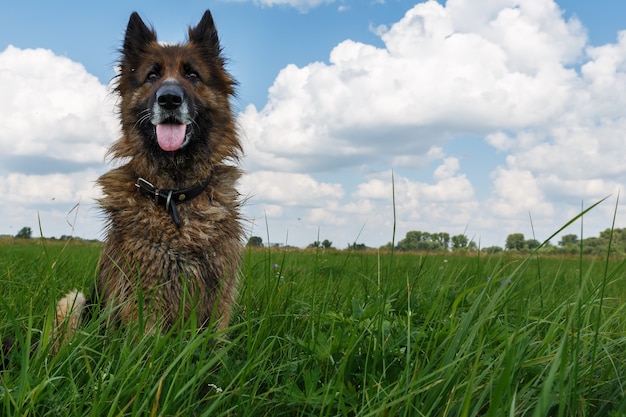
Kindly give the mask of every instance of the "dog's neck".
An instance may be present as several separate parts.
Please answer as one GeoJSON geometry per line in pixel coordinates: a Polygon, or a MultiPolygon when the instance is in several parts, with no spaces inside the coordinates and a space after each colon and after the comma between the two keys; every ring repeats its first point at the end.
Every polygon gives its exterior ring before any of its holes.
{"type": "Polygon", "coordinates": [[[141,177],[138,178],[135,184],[141,194],[153,200],[156,204],[165,207],[166,211],[171,211],[173,219],[177,227],[180,227],[181,222],[176,205],[189,201],[203,193],[211,180],[211,176],[208,176],[205,180],[192,186],[180,189],[160,189],[154,186],[153,184],[141,177]]]}

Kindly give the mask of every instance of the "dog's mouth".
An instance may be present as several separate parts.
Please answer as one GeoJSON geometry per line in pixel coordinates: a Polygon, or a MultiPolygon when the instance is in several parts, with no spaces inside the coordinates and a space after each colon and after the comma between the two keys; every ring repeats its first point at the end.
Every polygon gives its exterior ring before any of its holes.
{"type": "Polygon", "coordinates": [[[187,131],[187,125],[174,120],[167,120],[156,125],[156,136],[159,147],[164,151],[171,152],[181,149],[189,142],[189,135],[187,131]]]}

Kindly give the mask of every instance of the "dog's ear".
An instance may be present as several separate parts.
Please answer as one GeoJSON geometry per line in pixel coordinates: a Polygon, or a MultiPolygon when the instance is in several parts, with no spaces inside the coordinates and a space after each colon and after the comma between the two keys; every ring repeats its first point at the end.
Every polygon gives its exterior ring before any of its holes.
{"type": "Polygon", "coordinates": [[[207,48],[212,55],[216,57],[220,55],[221,49],[218,34],[210,11],[206,10],[203,16],[197,26],[189,29],[189,42],[191,43],[200,44],[207,48]]]}
{"type": "Polygon", "coordinates": [[[155,31],[147,26],[143,21],[137,12],[133,12],[130,17],[127,27],[122,51],[123,55],[127,57],[135,56],[144,51],[147,44],[154,42],[157,40],[155,31]]]}

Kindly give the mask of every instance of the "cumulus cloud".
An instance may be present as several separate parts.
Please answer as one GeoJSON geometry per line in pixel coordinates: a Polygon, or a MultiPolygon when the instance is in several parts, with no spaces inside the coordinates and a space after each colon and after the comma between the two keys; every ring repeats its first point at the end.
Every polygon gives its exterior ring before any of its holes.
{"type": "Polygon", "coordinates": [[[378,30],[386,47],[381,48],[349,40],[342,42],[331,51],[328,63],[316,62],[301,68],[291,65],[282,70],[269,91],[268,104],[261,110],[249,105],[240,118],[251,140],[248,150],[258,167],[306,172],[326,169],[329,164],[349,164],[359,160],[390,164],[398,154],[423,154],[453,136],[464,133],[488,134],[495,129],[515,129],[550,123],[574,97],[573,87],[578,79],[576,71],[569,67],[581,54],[587,37],[577,21],[563,22],[554,2],[543,1],[521,2],[515,7],[500,9],[487,24],[473,29],[461,16],[467,5],[464,1],[449,2],[445,7],[434,1],[416,4],[398,23],[378,30]],[[463,31],[455,27],[462,23],[463,31]]]}
{"type": "Polygon", "coordinates": [[[306,214],[306,222],[318,226],[324,236],[331,234],[333,239],[347,244],[355,241],[358,237],[364,242],[373,241],[383,243],[392,240],[392,232],[395,226],[402,231],[415,230],[444,231],[455,234],[463,233],[471,222],[479,205],[472,186],[465,176],[457,171],[457,159],[448,157],[436,170],[431,181],[415,181],[408,177],[387,171],[371,175],[363,182],[359,183],[354,191],[341,200],[332,200],[322,206],[309,209],[306,214]]]}
{"type": "Polygon", "coordinates": [[[11,173],[0,178],[0,194],[13,196],[11,203],[34,205],[55,203],[63,203],[74,204],[82,200],[89,201],[101,195],[98,189],[94,187],[94,181],[99,175],[93,168],[84,171],[67,174],[31,175],[26,175],[19,173],[11,173]]]}
{"type": "MultiPolygon", "coordinates": [[[[356,190],[352,195],[357,201],[387,205],[394,199],[395,209],[403,224],[418,223],[425,223],[429,221],[445,221],[448,227],[456,225],[466,225],[471,220],[468,208],[475,208],[478,203],[475,197],[473,186],[464,174],[458,172],[460,162],[455,158],[445,158],[441,165],[435,169],[432,182],[415,181],[405,176],[397,175],[392,176],[390,172],[374,175],[367,181],[359,184],[356,190]]],[[[368,204],[366,213],[371,216],[375,206],[368,204]]]]}
{"type": "MultiPolygon", "coordinates": [[[[4,151],[0,155],[0,193],[11,198],[0,200],[0,215],[14,227],[22,227],[15,222],[25,222],[33,227],[33,222],[40,221],[51,227],[43,233],[49,235],[70,234],[66,222],[46,221],[46,219],[64,217],[79,203],[84,206],[82,212],[87,213],[99,191],[93,184],[103,169],[104,156],[108,145],[116,136],[117,124],[113,110],[114,104],[106,86],[102,84],[80,64],[45,49],[24,49],[8,46],[0,55],[0,87],[3,97],[0,106],[3,122],[0,126],[0,145],[4,151]],[[15,204],[22,208],[20,214],[14,211],[15,204]],[[27,213],[30,217],[28,221],[23,218],[27,213]]],[[[92,226],[95,222],[91,219],[78,231],[89,229],[92,239],[97,228],[92,226]]]]}
{"type": "MultiPolygon", "coordinates": [[[[619,33],[616,44],[589,46],[586,30],[576,18],[567,19],[553,0],[491,0],[487,1],[449,0],[444,5],[432,0],[416,4],[397,22],[374,30],[385,46],[379,47],[351,40],[343,41],[330,51],[328,62],[314,62],[301,67],[290,65],[282,69],[269,90],[267,104],[261,109],[250,104],[239,116],[246,133],[247,163],[252,170],[315,175],[332,172],[342,175],[363,166],[390,167],[404,172],[396,181],[396,203],[409,229],[420,222],[430,229],[446,230],[447,225],[466,221],[487,230],[487,235],[503,234],[500,219],[520,219],[532,213],[557,227],[568,219],[559,216],[572,210],[563,200],[598,199],[621,188],[626,174],[626,165],[621,160],[626,119],[623,115],[626,97],[626,32],[619,33]],[[481,137],[504,157],[498,165],[491,161],[490,174],[480,178],[470,178],[464,170],[463,159],[450,151],[450,145],[467,137],[481,137]],[[411,180],[433,168],[433,182],[411,180]]],[[[338,224],[351,219],[348,207],[358,206],[385,211],[392,192],[389,180],[371,177],[366,181],[351,179],[353,193],[346,187],[347,197],[315,209],[313,219],[338,224]]]]}
{"type": "Polygon", "coordinates": [[[244,195],[248,195],[253,198],[257,195],[262,196],[263,201],[278,203],[289,206],[315,206],[323,204],[330,199],[336,200],[342,198],[344,193],[341,184],[323,183],[317,181],[310,176],[305,174],[290,174],[278,172],[264,171],[259,171],[251,174],[245,175],[241,182],[240,190],[244,195]]]}
{"type": "Polygon", "coordinates": [[[0,126],[0,145],[3,149],[4,159],[8,156],[43,156],[60,160],[83,163],[101,162],[107,145],[114,136],[116,124],[106,86],[102,85],[95,76],[88,73],[83,66],[67,58],[54,55],[51,51],[42,49],[19,49],[9,45],[4,51],[0,52],[0,82],[4,98],[0,104],[0,111],[4,121],[0,126]]]}
{"type": "Polygon", "coordinates": [[[499,169],[493,173],[494,187],[493,197],[489,203],[492,212],[499,217],[514,217],[532,212],[536,215],[543,216],[550,216],[553,212],[553,208],[552,204],[545,202],[545,197],[540,188],[536,179],[530,171],[512,170],[499,169]]]}
{"type": "MultiPolygon", "coordinates": [[[[273,230],[287,229],[298,245],[318,237],[352,243],[357,236],[376,245],[388,241],[395,225],[400,234],[410,230],[443,231],[481,236],[490,244],[502,244],[508,232],[529,232],[529,213],[541,240],[579,212],[581,200],[588,204],[624,188],[626,167],[622,160],[626,115],[626,31],[618,34],[615,43],[590,46],[585,28],[576,18],[567,19],[553,0],[449,0],[444,4],[431,0],[414,4],[398,21],[375,28],[381,47],[346,39],[329,51],[328,60],[301,66],[287,65],[276,75],[264,107],[248,106],[237,117],[243,133],[246,156],[240,191],[251,199],[245,209],[249,219],[269,218],[273,230]],[[483,160],[469,161],[457,145],[469,138],[482,138],[490,154],[483,160]]],[[[80,65],[44,50],[21,50],[11,47],[0,53],[0,85],[8,98],[0,106],[6,121],[0,128],[0,143],[5,151],[0,157],[0,190],[16,192],[22,202],[68,201],[93,194],[86,179],[97,172],[106,146],[115,135],[116,126],[105,88],[80,65]],[[57,169],[59,160],[65,168],[57,169]]],[[[261,6],[285,5],[305,10],[333,0],[253,0],[261,6]]],[[[587,220],[586,224],[608,225],[587,220]]]]}

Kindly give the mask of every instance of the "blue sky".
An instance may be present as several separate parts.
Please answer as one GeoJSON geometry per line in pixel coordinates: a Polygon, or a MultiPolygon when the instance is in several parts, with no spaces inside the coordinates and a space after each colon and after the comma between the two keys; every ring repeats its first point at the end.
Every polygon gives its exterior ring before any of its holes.
{"type": "Polygon", "coordinates": [[[182,42],[185,38],[187,25],[194,25],[207,7],[212,11],[227,55],[230,60],[230,69],[240,82],[239,97],[242,102],[263,105],[267,97],[267,92],[279,70],[288,64],[305,65],[311,62],[327,60],[330,50],[342,40],[352,39],[381,45],[380,39],[370,31],[371,26],[391,23],[401,18],[412,2],[392,0],[385,3],[362,1],[336,2],[325,4],[302,11],[285,5],[273,7],[258,5],[251,1],[219,1],[178,3],[174,8],[171,2],[118,1],[91,4],[75,2],[71,7],[47,2],[25,2],[11,6],[0,18],[3,29],[0,35],[0,44],[3,49],[9,44],[22,48],[46,48],[83,64],[90,73],[106,83],[114,74],[113,67],[128,17],[132,11],[138,11],[146,21],[154,26],[162,39],[182,42]],[[347,10],[340,11],[342,4],[347,10]]]}
{"type": "MultiPolygon", "coordinates": [[[[626,168],[621,167],[626,121],[622,113],[626,96],[626,38],[618,43],[618,32],[625,28],[626,3],[604,0],[523,0],[424,2],[401,0],[240,0],[207,2],[167,2],[111,1],[106,3],[25,1],[4,6],[0,18],[0,88],[5,98],[0,110],[6,119],[0,137],[6,151],[0,158],[0,193],[11,198],[0,199],[0,234],[15,234],[23,225],[38,230],[40,221],[45,236],[72,234],[88,238],[101,237],[102,222],[92,200],[99,195],[92,182],[111,165],[103,162],[105,148],[115,139],[114,99],[107,91],[129,14],[136,9],[155,28],[160,40],[183,42],[187,26],[197,23],[206,7],[212,10],[232,73],[240,83],[236,106],[246,148],[242,191],[251,197],[245,214],[251,221],[250,233],[269,241],[304,246],[320,237],[342,247],[356,240],[375,247],[392,240],[391,171],[396,181],[397,241],[409,230],[465,234],[485,245],[503,245],[508,233],[521,232],[531,238],[530,216],[538,239],[547,238],[580,209],[611,193],[614,197],[585,221],[587,236],[611,226],[615,197],[626,182],[626,168]]],[[[616,226],[626,225],[620,203],[616,226]]]]}
{"type": "MultiPolygon", "coordinates": [[[[129,14],[136,10],[156,28],[160,37],[174,41],[184,41],[186,25],[193,25],[207,7],[213,12],[227,54],[231,61],[230,69],[241,83],[239,96],[242,102],[251,102],[262,107],[267,97],[267,92],[279,70],[288,64],[305,65],[314,61],[326,61],[332,48],[346,38],[381,46],[380,38],[371,31],[372,27],[390,24],[400,19],[416,1],[402,0],[359,0],[335,1],[311,8],[304,12],[289,6],[263,6],[251,1],[216,1],[206,2],[182,2],[173,7],[171,2],[112,1],[104,3],[54,3],[42,1],[24,1],[5,6],[0,17],[0,49],[10,44],[20,48],[45,48],[83,64],[89,72],[105,83],[114,76],[113,67],[129,14]]],[[[622,17],[626,9],[626,3],[609,0],[562,0],[557,2],[566,17],[577,16],[588,30],[591,44],[599,45],[615,41],[617,32],[625,27],[622,17]]]]}

